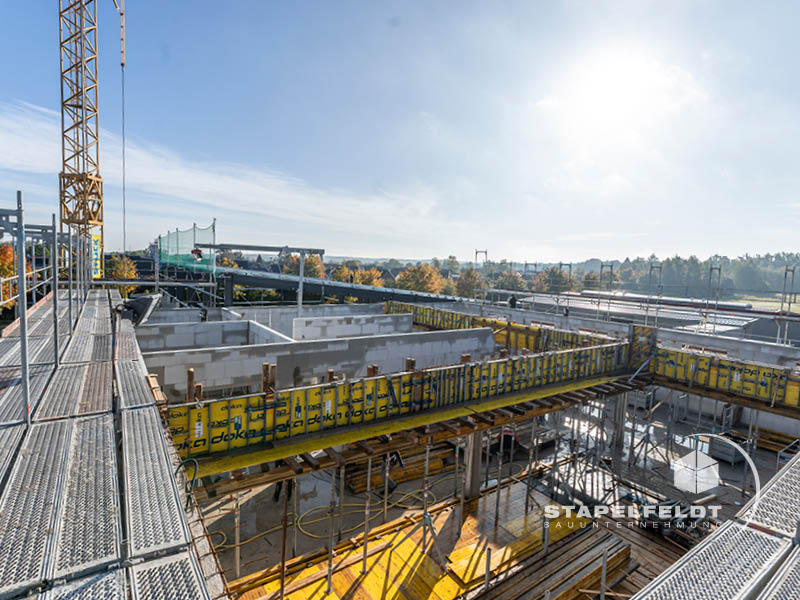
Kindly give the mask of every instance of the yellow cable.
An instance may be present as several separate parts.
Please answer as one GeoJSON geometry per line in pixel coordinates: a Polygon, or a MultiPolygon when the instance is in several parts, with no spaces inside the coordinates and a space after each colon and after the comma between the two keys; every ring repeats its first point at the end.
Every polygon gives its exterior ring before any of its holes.
{"type": "MultiPolygon", "coordinates": [[[[404,493],[399,500],[390,502],[388,508],[400,508],[406,510],[421,510],[422,506],[421,493],[424,489],[420,488],[415,490],[404,493]],[[410,505],[402,503],[409,498],[418,498],[420,505],[410,505]]],[[[298,527],[298,531],[313,539],[326,539],[329,535],[316,535],[304,528],[303,524],[309,526],[330,519],[329,515],[306,522],[306,516],[320,510],[328,510],[328,506],[316,506],[301,514],[294,524],[298,527]]],[[[223,531],[219,530],[209,533],[210,536],[217,535],[222,535],[223,539],[221,543],[213,546],[215,550],[224,550],[235,548],[236,544],[227,544],[227,536],[223,531]]],[[[282,524],[257,534],[243,541],[238,542],[240,547],[260,538],[282,529],[282,524]]],[[[341,516],[358,513],[363,514],[366,503],[345,503],[342,507],[355,507],[355,510],[343,511],[341,516]]],[[[448,474],[433,481],[430,487],[455,478],[455,474],[448,474]]],[[[375,508],[370,510],[370,521],[383,512],[383,506],[379,505],[375,508]]],[[[341,530],[343,535],[362,528],[364,524],[363,520],[353,527],[341,530]]],[[[429,491],[428,506],[438,503],[435,495],[429,491]]],[[[518,468],[517,475],[524,469],[515,463],[511,463],[512,468],[518,468]]],[[[452,492],[443,497],[442,501],[454,496],[452,492]]],[[[294,512],[289,512],[287,518],[294,517],[294,512]]],[[[497,467],[492,467],[489,472],[497,471],[497,467]]]]}

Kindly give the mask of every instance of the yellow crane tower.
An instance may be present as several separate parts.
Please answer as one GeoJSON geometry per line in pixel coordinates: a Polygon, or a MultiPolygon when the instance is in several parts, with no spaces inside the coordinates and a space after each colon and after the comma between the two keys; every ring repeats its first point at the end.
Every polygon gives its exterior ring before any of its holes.
{"type": "MultiPolygon", "coordinates": [[[[99,158],[98,57],[97,32],[97,0],[59,0],[62,145],[62,167],[59,177],[60,224],[63,231],[64,225],[74,228],[79,236],[92,242],[94,277],[103,277],[104,223],[103,181],[100,171],[99,158]]],[[[124,77],[124,0],[121,5],[114,1],[121,19],[121,61],[124,77]]]]}

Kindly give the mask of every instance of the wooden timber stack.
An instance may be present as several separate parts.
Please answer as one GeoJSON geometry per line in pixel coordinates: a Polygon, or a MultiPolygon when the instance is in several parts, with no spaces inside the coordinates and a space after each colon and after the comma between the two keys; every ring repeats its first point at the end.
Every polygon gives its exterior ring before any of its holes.
{"type": "MultiPolygon", "coordinates": [[[[402,452],[404,467],[396,466],[390,472],[391,479],[397,483],[420,479],[424,476],[425,446],[418,446],[407,449],[402,452]]],[[[429,461],[429,475],[435,475],[445,472],[454,470],[454,447],[449,443],[445,442],[431,445],[429,461]]],[[[361,493],[366,490],[367,474],[367,462],[362,460],[347,466],[345,480],[351,493],[361,493]]],[[[373,460],[372,471],[372,490],[383,489],[383,482],[384,468],[382,460],[373,460]]]]}
{"type": "Polygon", "coordinates": [[[517,600],[522,598],[536,600],[545,598],[545,592],[550,591],[550,600],[572,600],[584,597],[586,590],[599,590],[602,573],[603,555],[606,551],[606,581],[609,586],[623,575],[630,567],[631,545],[607,530],[584,528],[551,545],[546,554],[540,551],[503,572],[499,581],[490,585],[488,589],[480,588],[467,595],[470,600],[517,600]]]}

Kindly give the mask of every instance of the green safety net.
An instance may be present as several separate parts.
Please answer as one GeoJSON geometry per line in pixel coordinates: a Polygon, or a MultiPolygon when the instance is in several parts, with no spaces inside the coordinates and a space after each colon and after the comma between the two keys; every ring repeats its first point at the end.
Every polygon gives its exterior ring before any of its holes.
{"type": "Polygon", "coordinates": [[[199,244],[215,244],[215,223],[207,227],[203,228],[193,225],[190,229],[182,230],[178,229],[158,237],[158,250],[160,262],[164,264],[184,267],[190,269],[194,267],[205,271],[213,267],[215,263],[215,252],[208,248],[199,248],[200,253],[192,252],[199,244]]]}

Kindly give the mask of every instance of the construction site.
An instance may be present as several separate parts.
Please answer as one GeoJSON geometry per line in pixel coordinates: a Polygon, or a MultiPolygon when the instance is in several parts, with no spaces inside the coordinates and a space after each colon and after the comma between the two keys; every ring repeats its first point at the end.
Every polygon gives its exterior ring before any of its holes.
{"type": "MultiPolygon", "coordinates": [[[[635,296],[606,293],[525,293],[489,287],[478,299],[306,276],[305,262],[329,249],[294,247],[273,236],[264,246],[217,239],[216,221],[206,227],[188,223],[154,224],[146,264],[133,281],[109,278],[104,240],[103,186],[98,151],[97,1],[60,0],[62,122],[60,195],[46,224],[27,219],[24,191],[0,201],[0,239],[13,250],[13,273],[0,278],[0,305],[14,314],[0,335],[0,599],[406,600],[792,600],[800,596],[800,314],[792,311],[794,270],[776,311],[742,303],[670,298],[658,290],[635,296]],[[298,274],[226,266],[219,257],[233,251],[298,258],[298,274]],[[236,302],[238,289],[276,290],[281,302],[236,302]]],[[[125,5],[119,0],[123,60],[125,66],[125,5]]]]}

